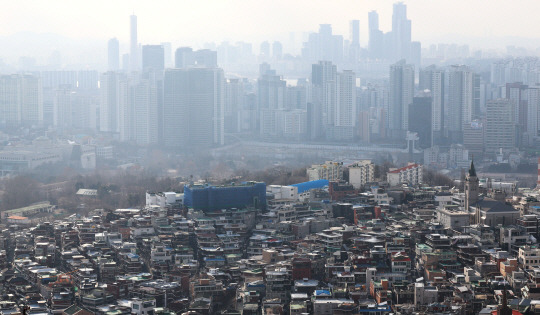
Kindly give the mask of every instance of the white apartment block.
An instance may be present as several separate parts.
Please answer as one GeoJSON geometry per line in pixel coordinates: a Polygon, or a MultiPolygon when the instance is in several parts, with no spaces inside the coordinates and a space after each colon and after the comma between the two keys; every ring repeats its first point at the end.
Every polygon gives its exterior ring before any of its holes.
{"type": "Polygon", "coordinates": [[[410,163],[406,166],[401,168],[395,169],[391,169],[387,174],[387,180],[390,186],[395,186],[406,183],[412,185],[417,185],[422,183],[423,179],[423,166],[415,163],[410,163]]]}
{"type": "Polygon", "coordinates": [[[363,160],[354,163],[348,167],[349,171],[349,183],[352,184],[355,189],[358,189],[362,187],[367,183],[374,181],[374,175],[375,165],[369,160],[363,160]]]}

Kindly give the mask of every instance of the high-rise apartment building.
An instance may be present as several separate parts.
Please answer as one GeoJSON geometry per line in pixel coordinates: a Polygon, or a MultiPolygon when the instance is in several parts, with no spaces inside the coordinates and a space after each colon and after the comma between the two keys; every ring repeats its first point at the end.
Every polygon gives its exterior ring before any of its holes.
{"type": "Polygon", "coordinates": [[[259,78],[257,82],[258,92],[258,103],[260,109],[269,109],[273,110],[278,109],[283,109],[285,105],[286,81],[276,74],[274,70],[269,70],[259,78]]]}
{"type": "Polygon", "coordinates": [[[394,56],[394,60],[398,60],[403,59],[410,63],[411,61],[411,20],[407,19],[407,8],[405,4],[400,2],[394,4],[393,9],[392,22],[393,52],[394,56]]]}
{"type": "Polygon", "coordinates": [[[531,138],[531,142],[540,137],[540,86],[529,86],[527,90],[527,98],[528,102],[527,113],[527,131],[531,138]]]}
{"type": "Polygon", "coordinates": [[[408,126],[409,126],[408,130],[417,133],[419,138],[419,144],[421,148],[428,148],[432,146],[432,106],[433,102],[430,93],[426,93],[419,97],[414,97],[412,104],[409,105],[409,112],[408,117],[409,121],[408,126]]]}
{"type": "Polygon", "coordinates": [[[507,151],[516,148],[516,128],[515,117],[512,102],[507,99],[497,99],[488,101],[486,105],[486,118],[485,141],[485,151],[488,153],[494,153],[500,150],[507,151]]]}
{"type": "Polygon", "coordinates": [[[108,70],[111,71],[116,71],[120,69],[120,65],[119,44],[118,39],[114,38],[113,38],[108,41],[108,70]]]}
{"type": "Polygon", "coordinates": [[[34,125],[38,125],[43,123],[43,94],[41,82],[41,78],[33,75],[22,75],[21,78],[21,121],[23,124],[34,125]]]}
{"type": "Polygon", "coordinates": [[[129,139],[130,132],[126,129],[132,124],[128,124],[131,119],[130,107],[128,105],[128,97],[127,78],[122,74],[115,72],[106,72],[101,75],[100,83],[101,99],[99,110],[99,129],[100,131],[116,133],[122,131],[123,136],[120,137],[123,139],[129,139]]]}
{"type": "Polygon", "coordinates": [[[337,74],[337,81],[336,94],[337,98],[336,102],[332,134],[331,138],[338,140],[351,140],[354,138],[357,119],[356,102],[356,74],[350,70],[346,70],[337,74]]]}
{"type": "Polygon", "coordinates": [[[137,144],[144,145],[154,144],[158,143],[159,128],[158,119],[158,86],[156,80],[151,77],[149,78],[143,78],[136,84],[130,87],[131,99],[133,115],[133,121],[132,119],[133,128],[131,128],[132,133],[131,137],[137,144]]]}
{"type": "Polygon", "coordinates": [[[448,104],[448,124],[444,124],[448,126],[448,137],[454,141],[461,141],[462,137],[463,126],[471,123],[473,116],[473,84],[474,74],[470,68],[466,66],[452,66],[448,75],[449,79],[448,104]]]}
{"type": "Polygon", "coordinates": [[[321,60],[325,60],[337,63],[341,62],[343,58],[343,36],[339,35],[333,35],[332,30],[332,26],[329,24],[321,24],[318,33],[311,33],[307,42],[305,42],[302,51],[302,56],[305,60],[316,62],[321,60]]]}
{"type": "Polygon", "coordinates": [[[412,103],[414,94],[414,86],[415,76],[414,65],[406,64],[405,60],[402,60],[390,67],[390,88],[388,110],[388,114],[389,130],[393,138],[401,137],[408,129],[408,106],[412,103]]]}
{"type": "Polygon", "coordinates": [[[320,112],[321,121],[315,123],[318,123],[325,128],[320,131],[328,128],[329,126],[333,126],[335,119],[334,115],[337,101],[337,67],[329,61],[318,61],[320,63],[312,65],[313,102],[314,106],[314,109],[320,112]]]}
{"type": "Polygon", "coordinates": [[[241,131],[240,122],[240,118],[241,112],[244,108],[244,86],[242,80],[238,79],[227,79],[225,85],[224,112],[225,128],[225,132],[229,132],[232,133],[241,131]]]}
{"type": "Polygon", "coordinates": [[[527,132],[527,122],[528,108],[527,97],[526,99],[528,87],[520,82],[516,82],[514,83],[506,83],[506,99],[509,99],[511,101],[514,111],[514,119],[518,127],[520,135],[527,132]]]}
{"type": "Polygon", "coordinates": [[[169,69],[165,71],[164,78],[163,123],[163,138],[165,146],[176,148],[183,148],[188,147],[193,149],[206,148],[211,146],[224,144],[224,77],[223,70],[218,68],[201,68],[196,67],[183,69],[169,69]]]}
{"type": "Polygon", "coordinates": [[[32,125],[39,125],[43,123],[43,94],[41,82],[41,78],[33,75],[8,75],[0,77],[0,124],[12,126],[21,124],[32,125]]]}
{"type": "Polygon", "coordinates": [[[383,56],[383,34],[381,30],[379,30],[379,17],[377,11],[371,11],[368,13],[369,25],[369,44],[368,42],[369,57],[372,59],[381,59],[383,56]]]}
{"type": "Polygon", "coordinates": [[[438,69],[433,65],[420,70],[419,85],[420,91],[428,90],[430,91],[432,103],[431,110],[431,122],[432,138],[433,144],[439,144],[443,136],[444,126],[444,103],[445,97],[444,93],[445,85],[445,71],[441,69],[438,69]]]}

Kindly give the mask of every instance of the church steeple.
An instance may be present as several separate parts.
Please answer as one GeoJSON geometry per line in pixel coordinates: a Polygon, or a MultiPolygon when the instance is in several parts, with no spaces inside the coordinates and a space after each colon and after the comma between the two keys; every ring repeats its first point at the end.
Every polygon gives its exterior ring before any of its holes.
{"type": "MultiPolygon", "coordinates": [[[[473,157],[469,171],[465,179],[465,211],[471,211],[470,207],[475,205],[479,199],[479,182],[474,165],[474,159],[473,157]]],[[[477,217],[474,221],[478,221],[477,217]]]]}
{"type": "Polygon", "coordinates": [[[472,176],[476,177],[477,176],[476,173],[474,165],[474,157],[471,161],[471,163],[469,171],[469,177],[474,177],[472,176]]]}

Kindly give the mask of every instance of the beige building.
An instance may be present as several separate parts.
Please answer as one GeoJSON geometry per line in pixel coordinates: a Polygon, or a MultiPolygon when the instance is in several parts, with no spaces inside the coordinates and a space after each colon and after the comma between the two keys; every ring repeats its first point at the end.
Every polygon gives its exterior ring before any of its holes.
{"type": "Polygon", "coordinates": [[[311,166],[311,167],[307,169],[307,174],[310,181],[324,179],[330,181],[337,181],[343,179],[343,169],[342,171],[343,163],[341,162],[337,162],[327,161],[323,164],[315,164],[311,166]]]}

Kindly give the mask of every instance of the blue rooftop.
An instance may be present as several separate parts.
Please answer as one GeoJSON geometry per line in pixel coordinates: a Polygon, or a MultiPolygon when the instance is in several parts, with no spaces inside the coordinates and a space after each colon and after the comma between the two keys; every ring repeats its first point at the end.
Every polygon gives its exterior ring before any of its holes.
{"type": "Polygon", "coordinates": [[[320,179],[322,180],[309,181],[291,185],[292,186],[297,187],[298,191],[298,193],[302,193],[311,189],[319,189],[329,185],[329,181],[324,179],[320,179]]]}
{"type": "Polygon", "coordinates": [[[331,295],[330,291],[326,290],[315,290],[314,294],[315,296],[326,295],[330,296],[331,295]]]}

